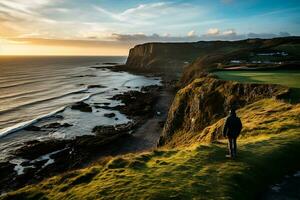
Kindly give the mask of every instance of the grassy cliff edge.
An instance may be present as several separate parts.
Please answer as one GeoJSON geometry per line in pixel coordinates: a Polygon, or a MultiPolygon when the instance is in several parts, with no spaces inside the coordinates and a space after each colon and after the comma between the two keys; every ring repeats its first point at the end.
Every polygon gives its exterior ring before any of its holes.
{"type": "Polygon", "coordinates": [[[111,158],[104,162],[98,163],[84,169],[70,172],[53,177],[35,185],[30,185],[17,191],[11,192],[1,197],[1,199],[253,199],[275,181],[291,171],[299,169],[300,165],[298,158],[300,151],[300,104],[290,104],[274,98],[266,97],[250,103],[238,110],[238,114],[244,123],[243,133],[238,142],[239,146],[239,157],[235,160],[225,159],[227,149],[225,140],[214,135],[222,124],[222,117],[203,129],[196,131],[192,135],[183,129],[176,132],[168,142],[173,144],[160,147],[154,151],[132,154],[111,158]],[[185,141],[184,145],[176,145],[178,138],[185,141]]]}

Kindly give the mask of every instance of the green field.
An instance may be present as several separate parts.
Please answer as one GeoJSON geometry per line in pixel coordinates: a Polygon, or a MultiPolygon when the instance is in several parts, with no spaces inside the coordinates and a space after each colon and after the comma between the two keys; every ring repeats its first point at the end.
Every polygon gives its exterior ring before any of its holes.
{"type": "Polygon", "coordinates": [[[290,87],[292,92],[291,96],[293,101],[299,102],[300,100],[300,71],[275,71],[271,72],[267,71],[219,71],[213,73],[218,76],[220,78],[226,80],[231,80],[240,82],[253,83],[265,83],[278,84],[290,87]]]}

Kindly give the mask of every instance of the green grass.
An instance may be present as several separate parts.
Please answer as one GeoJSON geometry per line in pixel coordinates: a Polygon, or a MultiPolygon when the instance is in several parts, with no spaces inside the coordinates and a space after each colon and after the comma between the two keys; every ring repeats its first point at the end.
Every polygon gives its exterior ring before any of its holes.
{"type": "Polygon", "coordinates": [[[154,151],[127,155],[113,158],[104,163],[99,163],[81,170],[74,171],[58,176],[53,177],[35,185],[31,185],[2,197],[2,199],[134,199],[157,199],[161,200],[168,199],[253,199],[269,185],[283,176],[291,170],[299,169],[300,165],[298,159],[300,152],[300,120],[297,114],[300,110],[300,104],[293,105],[272,99],[266,99],[250,105],[246,108],[239,110],[238,114],[244,119],[253,117],[244,123],[245,131],[238,142],[239,148],[239,157],[235,160],[224,158],[227,150],[225,140],[219,140],[214,144],[205,144],[195,141],[190,146],[171,149],[165,147],[154,151]],[[277,124],[277,117],[281,118],[277,124]],[[295,125],[290,127],[291,123],[295,125]]]}
{"type": "Polygon", "coordinates": [[[146,199],[255,199],[255,195],[263,190],[266,186],[292,169],[297,161],[297,156],[300,152],[300,134],[286,132],[281,136],[277,136],[261,138],[254,142],[240,141],[239,157],[236,161],[225,159],[225,144],[213,145],[199,145],[192,149],[176,150],[171,151],[163,150],[141,155],[127,156],[113,160],[105,166],[97,166],[85,169],[62,176],[55,177],[35,186],[29,186],[16,192],[12,193],[4,199],[15,199],[19,196],[22,199],[38,199],[42,197],[52,199],[146,199]],[[118,166],[119,162],[128,163],[123,166],[118,166]]]}
{"type": "Polygon", "coordinates": [[[271,72],[267,71],[222,71],[214,72],[215,75],[224,80],[230,80],[247,83],[264,83],[279,84],[290,87],[292,92],[291,96],[293,101],[299,102],[300,100],[300,71],[287,71],[281,70],[283,71],[275,71],[271,72]]]}

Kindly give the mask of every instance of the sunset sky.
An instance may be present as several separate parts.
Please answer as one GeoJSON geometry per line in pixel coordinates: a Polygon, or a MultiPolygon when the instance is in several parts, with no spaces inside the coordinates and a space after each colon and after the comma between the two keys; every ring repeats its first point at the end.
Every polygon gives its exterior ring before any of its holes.
{"type": "Polygon", "coordinates": [[[160,1],[150,0],[140,1],[132,0],[0,0],[0,55],[127,55],[129,48],[139,43],[150,42],[171,42],[207,40],[236,40],[248,38],[268,38],[295,35],[300,35],[300,0],[294,0],[187,0],[160,1]]]}

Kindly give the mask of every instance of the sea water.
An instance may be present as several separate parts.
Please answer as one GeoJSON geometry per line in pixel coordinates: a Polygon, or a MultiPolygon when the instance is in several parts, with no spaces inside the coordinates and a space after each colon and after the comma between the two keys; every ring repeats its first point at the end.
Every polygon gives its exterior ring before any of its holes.
{"type": "Polygon", "coordinates": [[[114,95],[123,93],[129,90],[139,90],[144,86],[161,84],[159,78],[134,75],[126,72],[114,72],[110,70],[106,63],[124,63],[127,57],[0,57],[0,160],[5,159],[10,152],[19,147],[26,141],[35,140],[44,140],[53,138],[68,139],[78,136],[92,134],[92,128],[98,125],[112,125],[126,123],[130,121],[126,116],[116,111],[108,110],[94,107],[95,105],[100,105],[104,103],[114,106],[120,104],[120,102],[111,100],[114,95]],[[24,128],[33,124],[41,126],[52,122],[67,123],[72,124],[72,126],[61,129],[50,131],[25,131],[24,128]],[[84,101],[93,107],[93,112],[89,113],[73,110],[69,107],[73,104],[80,101],[84,101]],[[103,115],[112,112],[117,115],[113,118],[108,118],[103,115]],[[99,85],[102,87],[88,87],[92,85],[99,85]],[[61,116],[58,120],[57,116],[61,116]]]}

